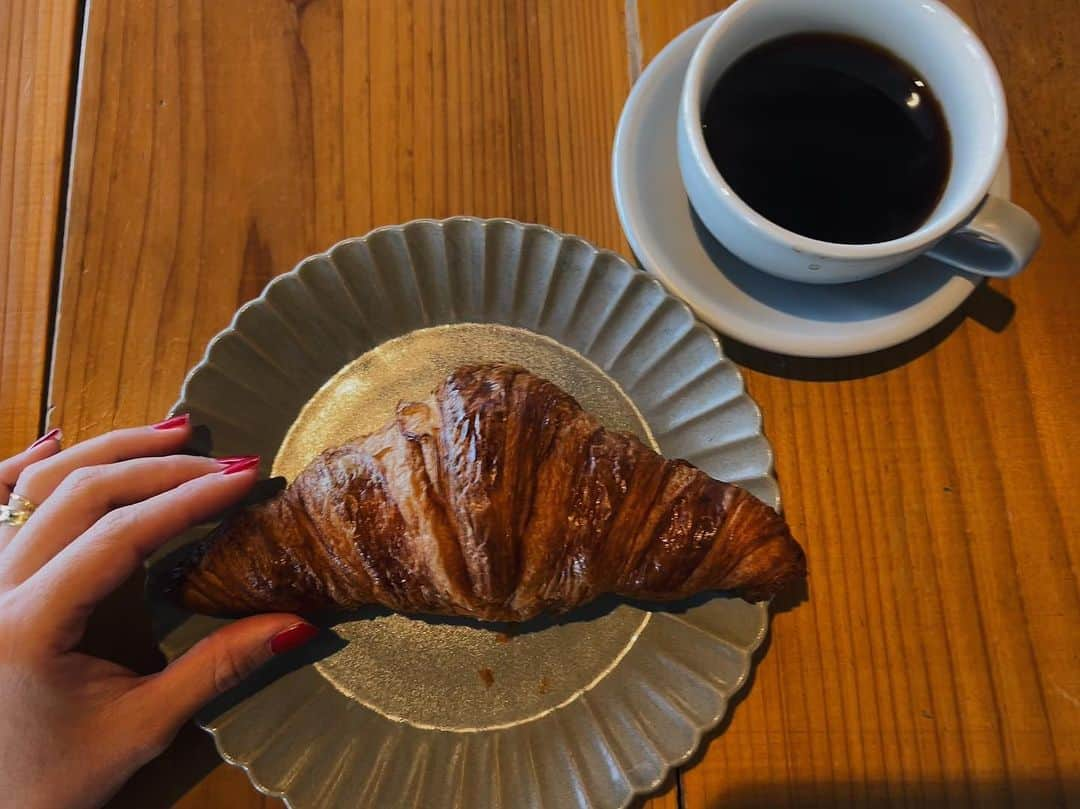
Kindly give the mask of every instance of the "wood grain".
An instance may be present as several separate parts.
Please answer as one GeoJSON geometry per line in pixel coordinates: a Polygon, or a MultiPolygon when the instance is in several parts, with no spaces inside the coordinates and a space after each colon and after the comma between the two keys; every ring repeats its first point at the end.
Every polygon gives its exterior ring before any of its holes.
{"type": "MultiPolygon", "coordinates": [[[[624,246],[609,189],[609,148],[628,81],[623,3],[473,1],[355,2],[280,0],[160,3],[155,0],[94,0],[89,11],[52,391],[57,421],[71,438],[85,438],[116,426],[158,419],[175,399],[183,376],[241,303],[306,255],[379,225],[461,213],[545,222],[620,250],[624,246]]],[[[248,807],[280,805],[255,793],[241,772],[221,767],[192,788],[178,807],[248,807]]],[[[675,806],[674,788],[652,805],[675,806]]],[[[128,793],[116,805],[143,805],[128,793]]]]}
{"type": "Polygon", "coordinates": [[[22,449],[38,435],[41,423],[51,311],[66,127],[69,114],[77,5],[73,2],[13,0],[0,5],[0,369],[0,459],[22,449]]]}
{"type": "MultiPolygon", "coordinates": [[[[983,37],[1001,68],[1013,113],[1010,135],[1015,198],[1041,219],[1045,244],[1028,272],[993,287],[1013,300],[1017,315],[1000,334],[967,319],[930,351],[890,370],[890,356],[826,363],[779,362],[744,349],[749,388],[763,408],[790,519],[811,554],[810,599],[777,614],[769,647],[744,700],[680,784],[685,807],[824,805],[1080,806],[1080,527],[1077,516],[1080,362],[1073,333],[1080,280],[1073,268],[1080,206],[1078,19],[1066,1],[956,0],[954,6],[983,37]]],[[[173,402],[182,376],[240,303],[306,254],[374,226],[420,217],[467,213],[541,221],[625,251],[608,188],[608,149],[628,82],[627,32],[639,31],[645,61],[684,27],[723,4],[704,0],[641,0],[625,4],[638,18],[627,26],[622,2],[258,0],[205,3],[93,0],[89,15],[52,388],[58,423],[74,438],[157,417],[173,402]]],[[[56,113],[19,147],[11,139],[32,124],[9,77],[22,72],[27,12],[17,0],[0,43],[4,74],[0,188],[0,221],[10,198],[13,223],[40,187],[5,170],[30,149],[45,167],[59,130],[56,113]]],[[[253,791],[240,771],[220,766],[189,790],[179,807],[279,807],[253,791]]],[[[41,399],[0,387],[0,441],[26,440],[41,399]],[[29,410],[9,409],[9,401],[33,402],[29,410]]],[[[51,242],[40,217],[19,228],[8,267],[52,266],[39,256],[51,242]]],[[[3,319],[3,364],[28,353],[19,336],[40,319],[3,319]]],[[[42,294],[6,273],[4,300],[39,301],[42,294]]],[[[680,796],[670,787],[653,805],[674,808],[680,796]]]]}
{"type": "MultiPolygon", "coordinates": [[[[1080,364],[1073,327],[1080,280],[1072,267],[1077,250],[1078,107],[1080,23],[1065,3],[953,2],[951,4],[987,42],[1003,76],[1013,113],[1010,140],[1014,198],[1034,213],[1044,227],[1044,245],[1027,273],[994,286],[1016,303],[1016,316],[1001,334],[967,320],[930,352],[894,370],[845,381],[814,381],[861,375],[889,365],[889,356],[828,363],[787,362],[783,367],[802,382],[748,369],[748,385],[764,413],[789,516],[810,557],[810,600],[776,617],[770,648],[730,724],[682,779],[685,807],[902,805],[1065,806],[1080,802],[1080,608],[1077,589],[1080,542],[1076,512],[1080,364]]],[[[646,61],[683,28],[725,4],[690,0],[641,0],[639,24],[646,61]]],[[[748,350],[743,355],[760,368],[781,366],[748,350]]]]}
{"type": "Polygon", "coordinates": [[[89,18],[54,386],[59,421],[80,437],[162,414],[174,399],[182,376],[240,304],[305,255],[382,224],[462,213],[540,220],[617,248],[623,244],[608,186],[608,151],[627,81],[621,4],[472,3],[237,2],[162,4],[141,0],[102,0],[93,4],[89,18]]]}

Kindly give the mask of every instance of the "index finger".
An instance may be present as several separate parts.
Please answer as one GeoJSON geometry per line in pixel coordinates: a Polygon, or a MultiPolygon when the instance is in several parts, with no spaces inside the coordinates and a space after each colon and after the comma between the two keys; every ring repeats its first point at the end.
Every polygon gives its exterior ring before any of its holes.
{"type": "Polygon", "coordinates": [[[38,613],[39,625],[55,629],[54,642],[64,650],[73,646],[81,636],[85,621],[94,606],[138,569],[145,558],[171,538],[217,514],[240,499],[254,484],[256,474],[253,463],[247,467],[237,463],[223,471],[208,474],[136,504],[111,511],[15,589],[33,594],[33,611],[38,613]]]}
{"type": "Polygon", "coordinates": [[[29,465],[19,474],[13,490],[39,506],[71,472],[82,467],[103,465],[145,456],[167,455],[183,447],[190,434],[190,419],[185,413],[154,425],[120,429],[86,440],[29,465]]]}
{"type": "Polygon", "coordinates": [[[0,558],[0,589],[18,584],[43,566],[69,544],[92,527],[106,514],[112,510],[143,501],[197,478],[222,468],[220,461],[194,456],[167,456],[134,459],[106,465],[84,467],[72,473],[19,530],[0,558]]]}

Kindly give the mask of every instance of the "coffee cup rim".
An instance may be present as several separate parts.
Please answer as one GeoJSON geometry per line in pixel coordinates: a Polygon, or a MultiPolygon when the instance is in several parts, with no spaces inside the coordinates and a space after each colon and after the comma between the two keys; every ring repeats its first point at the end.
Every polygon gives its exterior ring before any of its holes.
{"type": "MultiPolygon", "coordinates": [[[[956,212],[946,217],[932,217],[915,230],[893,240],[861,244],[849,244],[819,240],[788,229],[765,217],[740,198],[723,177],[709,153],[703,134],[700,99],[706,60],[718,41],[740,16],[764,0],[737,0],[710,25],[692,55],[681,91],[678,125],[684,128],[694,160],[715,192],[747,223],[761,234],[783,241],[792,249],[825,258],[858,260],[885,257],[923,248],[939,241],[958,226],[976,210],[988,193],[1004,150],[1008,124],[1004,92],[998,72],[984,45],[966,23],[949,8],[936,0],[919,0],[919,4],[945,16],[967,43],[969,53],[977,60],[988,81],[996,123],[978,183],[973,183],[956,212]]],[[[818,30],[808,26],[807,32],[818,30]]]]}

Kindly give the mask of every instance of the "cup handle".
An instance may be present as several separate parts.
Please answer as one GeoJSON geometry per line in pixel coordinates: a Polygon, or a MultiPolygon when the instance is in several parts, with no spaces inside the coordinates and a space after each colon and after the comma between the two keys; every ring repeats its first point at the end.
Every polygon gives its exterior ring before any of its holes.
{"type": "Polygon", "coordinates": [[[990,277],[1010,277],[1020,272],[1030,260],[1041,240],[1040,228],[1036,220],[1025,209],[998,197],[988,196],[972,218],[928,251],[930,256],[965,271],[990,277]]]}

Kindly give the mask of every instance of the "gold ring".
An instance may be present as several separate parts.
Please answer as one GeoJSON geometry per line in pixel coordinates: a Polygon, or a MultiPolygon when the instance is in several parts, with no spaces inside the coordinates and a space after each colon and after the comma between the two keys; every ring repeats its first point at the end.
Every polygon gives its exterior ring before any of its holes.
{"type": "Polygon", "coordinates": [[[36,505],[23,496],[12,493],[7,504],[0,506],[0,524],[15,526],[20,526],[25,523],[36,509],[36,505]]]}

